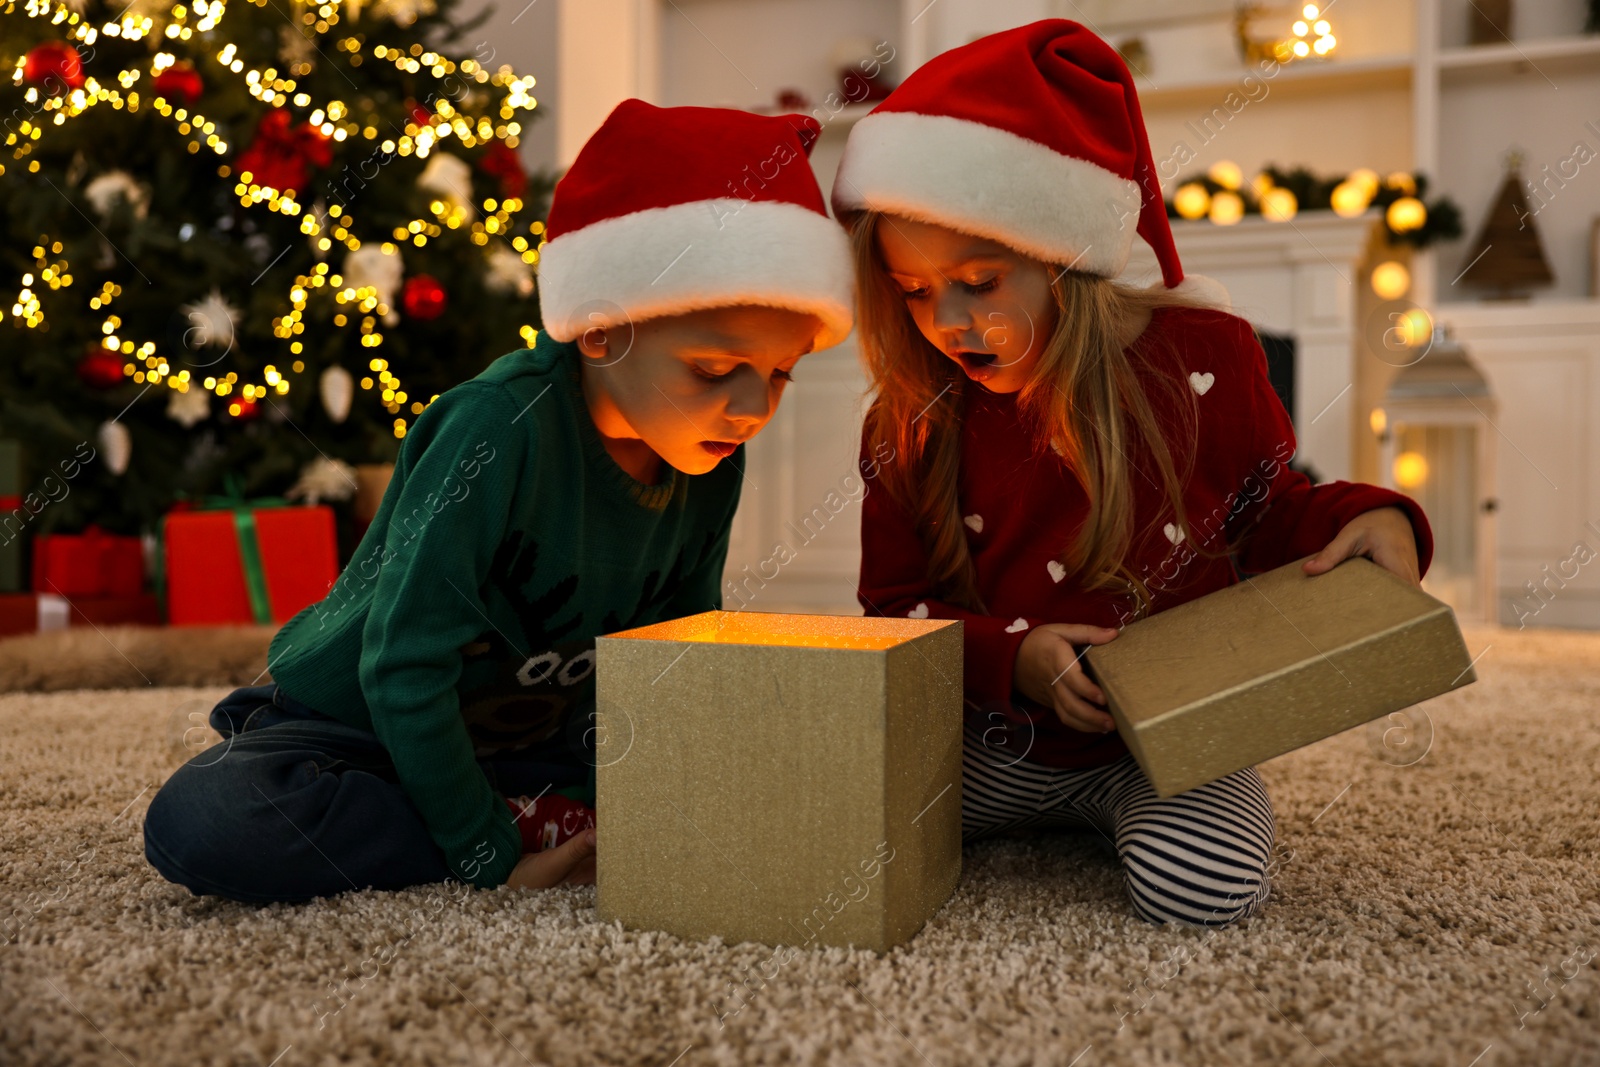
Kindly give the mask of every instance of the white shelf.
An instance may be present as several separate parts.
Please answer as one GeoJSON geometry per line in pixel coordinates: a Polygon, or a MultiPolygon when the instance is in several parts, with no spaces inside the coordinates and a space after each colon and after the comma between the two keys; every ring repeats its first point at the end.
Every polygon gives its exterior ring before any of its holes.
{"type": "Polygon", "coordinates": [[[1547,74],[1585,69],[1600,72],[1600,34],[1579,37],[1506,42],[1502,44],[1447,49],[1439,52],[1437,62],[1443,76],[1454,80],[1475,73],[1500,75],[1538,70],[1547,74]]]}
{"type": "Polygon", "coordinates": [[[1152,83],[1144,79],[1134,80],[1143,108],[1186,104],[1195,98],[1209,98],[1213,103],[1220,94],[1239,89],[1244,78],[1250,77],[1267,84],[1275,91],[1283,89],[1323,92],[1336,89],[1345,91],[1373,88],[1406,88],[1412,81],[1413,60],[1410,53],[1356,60],[1331,59],[1321,60],[1300,60],[1282,66],[1277,75],[1267,78],[1256,68],[1241,67],[1236,72],[1202,78],[1152,83]]]}

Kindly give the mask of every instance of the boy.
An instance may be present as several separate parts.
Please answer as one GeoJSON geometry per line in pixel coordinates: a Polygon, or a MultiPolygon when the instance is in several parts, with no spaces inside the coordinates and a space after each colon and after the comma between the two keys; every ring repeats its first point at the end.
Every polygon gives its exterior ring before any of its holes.
{"type": "Polygon", "coordinates": [[[819,130],[814,119],[705,108],[659,108],[631,99],[612,111],[556,187],[539,272],[544,329],[533,349],[514,351],[433,401],[406,435],[384,501],[353,559],[327,596],[286,622],[268,649],[274,684],[236,689],[210,715],[224,741],[181,766],[154,797],[145,822],[146,857],[164,876],[193,890],[249,901],[298,901],[359,887],[396,888],[454,877],[484,888],[593,881],[593,681],[595,635],[716,608],[747,441],[769,421],[790,373],[803,353],[837,344],[851,329],[851,272],[845,234],[829,217],[806,158],[819,130]]]}

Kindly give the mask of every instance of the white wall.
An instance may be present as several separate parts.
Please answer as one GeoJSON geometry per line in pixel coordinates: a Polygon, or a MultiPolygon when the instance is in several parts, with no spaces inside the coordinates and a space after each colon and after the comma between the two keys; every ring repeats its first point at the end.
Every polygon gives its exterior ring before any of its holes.
{"type": "Polygon", "coordinates": [[[490,70],[507,63],[520,75],[533,75],[536,80],[534,95],[538,103],[535,120],[527,124],[518,152],[529,171],[554,167],[558,161],[556,109],[561,83],[558,31],[560,0],[463,0],[457,10],[464,21],[488,9],[493,9],[489,17],[470,35],[461,53],[480,57],[490,70]]]}

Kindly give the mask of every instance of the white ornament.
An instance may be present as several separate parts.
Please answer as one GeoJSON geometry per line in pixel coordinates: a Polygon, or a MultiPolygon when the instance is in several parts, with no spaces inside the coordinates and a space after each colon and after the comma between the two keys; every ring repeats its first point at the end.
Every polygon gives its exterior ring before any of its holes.
{"type": "Polygon", "coordinates": [[[1048,572],[1053,582],[1058,583],[1064,579],[1066,572],[1064,565],[1055,560],[1050,560],[1047,565],[1048,572]]]}
{"type": "Polygon", "coordinates": [[[417,180],[417,187],[427,193],[433,194],[459,209],[469,222],[476,218],[472,188],[472,173],[470,165],[457,156],[444,151],[435,151],[430,156],[423,172],[417,180]]]}
{"type": "Polygon", "coordinates": [[[916,619],[925,619],[929,617],[929,610],[926,603],[918,603],[914,608],[907,613],[909,618],[916,619]]]}
{"type": "Polygon", "coordinates": [[[1164,524],[1163,531],[1168,540],[1174,545],[1181,543],[1185,538],[1185,534],[1183,530],[1171,523],[1164,524]]]}
{"type": "Polygon", "coordinates": [[[1205,395],[1214,383],[1214,374],[1210,372],[1203,374],[1196,372],[1191,372],[1188,380],[1193,390],[1199,395],[1205,395]]]}
{"type": "Polygon", "coordinates": [[[498,244],[489,254],[484,286],[492,291],[507,294],[513,293],[522,298],[530,297],[534,288],[534,269],[525,262],[520,254],[502,244],[498,244]]]}
{"type": "Polygon", "coordinates": [[[1015,621],[1005,628],[1006,632],[1011,633],[1019,632],[1028,629],[1028,623],[1024,618],[1018,617],[1015,621]]]}
{"type": "Polygon", "coordinates": [[[321,399],[326,412],[335,423],[343,423],[348,415],[351,407],[353,394],[353,378],[349,371],[339,365],[332,365],[324,370],[319,380],[319,387],[321,399]]]}
{"type": "Polygon", "coordinates": [[[171,388],[165,415],[189,429],[210,416],[209,391],[192,381],[185,390],[171,388]]]}
{"type": "Polygon", "coordinates": [[[982,532],[984,524],[982,516],[977,514],[964,516],[964,523],[975,532],[980,533],[982,532]]]}
{"type": "Polygon", "coordinates": [[[126,171],[115,169],[103,173],[91,180],[84,188],[84,194],[102,220],[108,219],[120,198],[129,203],[136,218],[146,218],[150,194],[126,171]]]}
{"type": "Polygon", "coordinates": [[[105,457],[107,467],[113,475],[121,475],[127,470],[131,456],[131,436],[125,425],[115,421],[107,421],[99,427],[97,438],[105,457]]]}
{"type": "Polygon", "coordinates": [[[391,327],[399,322],[399,315],[394,306],[395,295],[400,290],[404,269],[403,260],[399,251],[385,252],[380,244],[365,244],[346,255],[341,275],[346,286],[352,288],[373,287],[379,304],[387,308],[382,320],[391,327]]]}
{"type": "Polygon", "coordinates": [[[279,58],[288,66],[293,67],[304,63],[315,67],[318,51],[314,41],[293,24],[285,24],[279,28],[279,58]]]}
{"type": "Polygon", "coordinates": [[[287,499],[296,500],[304,498],[308,505],[315,505],[324,500],[340,501],[350,499],[357,492],[356,472],[352,466],[342,461],[320,456],[306,465],[296,483],[284,494],[287,499]]]}
{"type": "Polygon", "coordinates": [[[213,288],[211,292],[199,302],[183,305],[180,309],[186,317],[189,325],[184,334],[184,345],[191,350],[207,347],[231,349],[235,338],[235,330],[238,311],[229,304],[217,288],[213,288]]]}

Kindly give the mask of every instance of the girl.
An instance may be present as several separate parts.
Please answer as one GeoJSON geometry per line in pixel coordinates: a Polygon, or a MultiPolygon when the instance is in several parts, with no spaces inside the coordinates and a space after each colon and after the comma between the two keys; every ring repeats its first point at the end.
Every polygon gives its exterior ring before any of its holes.
{"type": "Polygon", "coordinates": [[[987,37],[930,60],[852,130],[831,195],[836,213],[850,229],[857,263],[859,336],[876,395],[863,428],[862,457],[887,444],[908,460],[883,468],[884,489],[864,499],[859,599],[867,613],[964,620],[966,706],[962,831],[966,841],[1025,827],[1090,826],[1115,847],[1135,912],[1150,921],[1223,926],[1253,913],[1267,897],[1274,826],[1270,801],[1254,768],[1162,801],[1116,734],[1101,691],[1078,666],[1079,648],[1111,641],[1124,623],[1235,583],[1238,570],[1255,574],[1309,555],[1304,571],[1315,575],[1358,553],[1418,584],[1433,552],[1428,520],[1413,500],[1382,488],[1336,481],[1318,486],[1286,464],[1296,449],[1292,424],[1267,379],[1265,357],[1249,324],[1223,310],[1227,294],[1208,280],[1184,277],[1174,248],[1131,77],[1116,52],[1077,23],[1052,19],[987,37]],[[1155,251],[1164,278],[1149,290],[1118,284],[1136,231],[1155,251]]]}

